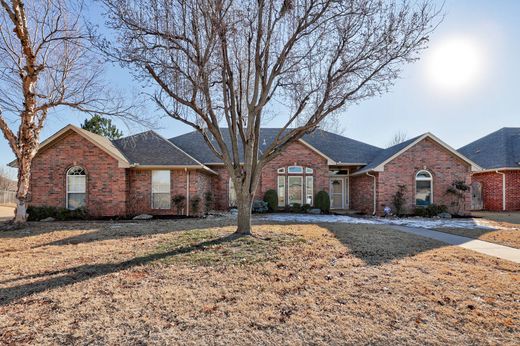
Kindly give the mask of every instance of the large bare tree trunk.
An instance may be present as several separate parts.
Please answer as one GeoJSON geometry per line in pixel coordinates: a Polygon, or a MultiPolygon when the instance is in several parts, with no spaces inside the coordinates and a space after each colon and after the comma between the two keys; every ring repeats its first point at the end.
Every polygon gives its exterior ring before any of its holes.
{"type": "Polygon", "coordinates": [[[237,199],[238,210],[237,221],[237,228],[235,234],[243,236],[248,235],[252,235],[251,222],[251,216],[253,197],[247,192],[241,192],[237,199]]]}

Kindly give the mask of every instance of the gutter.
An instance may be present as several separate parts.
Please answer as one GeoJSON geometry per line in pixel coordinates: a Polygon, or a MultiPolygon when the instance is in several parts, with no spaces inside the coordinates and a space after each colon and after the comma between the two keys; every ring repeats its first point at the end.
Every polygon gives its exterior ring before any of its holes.
{"type": "Polygon", "coordinates": [[[502,210],[505,211],[506,209],[506,174],[497,170],[496,169],[495,173],[502,175],[502,210]]]}
{"type": "Polygon", "coordinates": [[[366,175],[373,178],[373,211],[372,215],[376,215],[377,205],[376,187],[376,176],[371,174],[367,172],[366,175]]]}

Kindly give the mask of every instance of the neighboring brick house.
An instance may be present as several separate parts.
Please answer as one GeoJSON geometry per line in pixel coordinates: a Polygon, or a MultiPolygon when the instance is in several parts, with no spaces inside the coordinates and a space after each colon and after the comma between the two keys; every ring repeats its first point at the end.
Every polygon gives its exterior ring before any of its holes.
{"type": "MultiPolygon", "coordinates": [[[[234,190],[227,171],[221,161],[214,155],[198,132],[191,132],[168,140],[151,131],[112,141],[69,124],[43,142],[33,162],[29,204],[36,206],[52,206],[68,208],[86,207],[91,216],[119,216],[146,213],[157,215],[194,215],[203,212],[205,195],[214,195],[214,209],[225,210],[236,204],[234,190]],[[184,199],[177,209],[173,199],[184,199]]],[[[471,172],[480,169],[477,165],[429,133],[389,148],[383,149],[319,129],[290,145],[278,156],[263,168],[256,196],[261,199],[268,189],[278,190],[280,208],[296,203],[314,205],[314,195],[321,190],[327,191],[331,198],[331,208],[337,210],[352,209],[366,213],[381,214],[385,206],[392,206],[391,198],[401,184],[406,186],[406,207],[410,213],[415,208],[433,203],[450,205],[451,201],[446,194],[447,188],[456,180],[469,182],[471,172]]],[[[273,141],[280,129],[262,128],[260,152],[273,141]]],[[[463,211],[469,210],[469,198],[464,201],[463,211]]]]}
{"type": "Polygon", "coordinates": [[[477,163],[483,169],[472,174],[472,209],[476,210],[481,209],[497,211],[515,211],[520,210],[520,128],[502,128],[467,145],[459,149],[459,152],[477,163]]]}

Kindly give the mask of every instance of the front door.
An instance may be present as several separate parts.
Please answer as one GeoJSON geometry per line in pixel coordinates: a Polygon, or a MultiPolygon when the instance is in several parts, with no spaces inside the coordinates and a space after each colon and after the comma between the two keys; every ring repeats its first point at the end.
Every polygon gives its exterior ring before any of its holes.
{"type": "Polygon", "coordinates": [[[330,192],[331,204],[331,209],[343,209],[345,208],[344,201],[344,179],[342,178],[331,178],[330,183],[330,188],[331,194],[330,192]]]}

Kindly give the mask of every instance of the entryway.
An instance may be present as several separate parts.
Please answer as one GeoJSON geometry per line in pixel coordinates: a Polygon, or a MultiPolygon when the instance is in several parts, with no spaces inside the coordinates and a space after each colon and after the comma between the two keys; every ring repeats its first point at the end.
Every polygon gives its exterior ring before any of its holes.
{"type": "Polygon", "coordinates": [[[334,177],[330,179],[330,189],[331,209],[348,209],[348,177],[334,177]]]}

